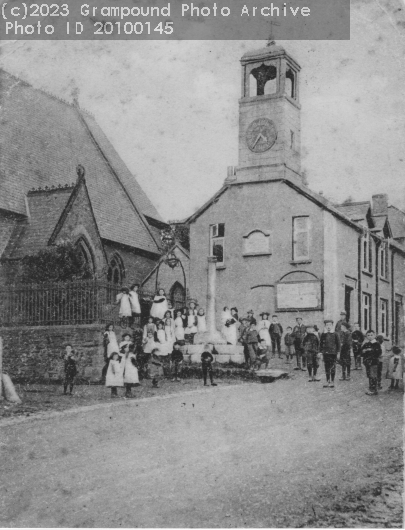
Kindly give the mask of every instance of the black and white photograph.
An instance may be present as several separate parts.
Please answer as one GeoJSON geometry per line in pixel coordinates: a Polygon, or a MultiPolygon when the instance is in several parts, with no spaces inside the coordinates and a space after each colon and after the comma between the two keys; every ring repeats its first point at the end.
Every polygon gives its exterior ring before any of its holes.
{"type": "Polygon", "coordinates": [[[224,9],[236,10],[239,3],[216,1],[214,18],[204,20],[210,1],[183,3],[180,23],[167,1],[152,26],[140,17],[162,0],[100,0],[100,4],[127,6],[105,14],[95,1],[68,1],[82,12],[63,20],[64,2],[0,2],[0,400],[0,528],[403,528],[403,446],[405,347],[405,0],[351,0],[349,19],[328,20],[322,28],[314,17],[320,0],[277,2],[244,2],[239,24],[235,26],[224,9]],[[51,35],[53,26],[64,24],[65,37],[51,35]],[[103,35],[86,36],[90,27],[99,27],[103,35]],[[24,22],[24,8],[37,20],[24,22]],[[138,35],[152,27],[158,35],[138,35]]]}

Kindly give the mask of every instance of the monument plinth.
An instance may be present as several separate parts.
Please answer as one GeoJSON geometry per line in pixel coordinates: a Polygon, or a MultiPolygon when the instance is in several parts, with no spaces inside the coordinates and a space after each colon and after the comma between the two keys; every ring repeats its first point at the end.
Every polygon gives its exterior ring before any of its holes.
{"type": "Polygon", "coordinates": [[[194,338],[194,344],[184,346],[183,354],[192,362],[200,362],[202,352],[204,351],[204,345],[208,343],[213,345],[217,354],[215,357],[217,362],[221,364],[231,361],[237,364],[243,364],[244,360],[243,350],[243,346],[239,344],[234,345],[228,344],[226,339],[221,332],[216,329],[216,275],[217,271],[216,266],[217,258],[213,257],[208,257],[208,271],[207,294],[206,315],[207,331],[201,333],[197,333],[194,338]]]}

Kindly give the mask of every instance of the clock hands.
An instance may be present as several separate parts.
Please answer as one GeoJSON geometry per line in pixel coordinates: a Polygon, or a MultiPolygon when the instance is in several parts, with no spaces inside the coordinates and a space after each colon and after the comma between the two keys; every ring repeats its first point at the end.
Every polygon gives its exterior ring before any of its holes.
{"type": "Polygon", "coordinates": [[[259,140],[261,139],[265,142],[267,142],[267,137],[263,136],[263,134],[261,133],[259,133],[253,145],[252,144],[252,148],[254,148],[259,140]]]}

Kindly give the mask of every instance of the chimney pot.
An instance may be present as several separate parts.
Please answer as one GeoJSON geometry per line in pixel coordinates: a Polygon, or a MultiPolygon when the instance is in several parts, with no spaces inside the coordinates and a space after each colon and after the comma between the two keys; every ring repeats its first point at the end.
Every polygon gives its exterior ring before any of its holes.
{"type": "Polygon", "coordinates": [[[372,215],[375,216],[387,216],[388,214],[388,195],[386,194],[377,194],[372,196],[372,215]]]}

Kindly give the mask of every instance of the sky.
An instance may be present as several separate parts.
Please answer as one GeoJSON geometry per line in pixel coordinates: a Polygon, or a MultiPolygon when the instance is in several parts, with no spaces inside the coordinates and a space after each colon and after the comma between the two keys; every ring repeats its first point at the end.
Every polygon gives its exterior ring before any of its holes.
{"type": "MultiPolygon", "coordinates": [[[[80,106],[91,112],[165,220],[184,219],[210,198],[223,184],[228,166],[238,165],[238,100],[240,96],[240,57],[247,51],[265,46],[265,40],[255,41],[12,41],[1,44],[0,67],[37,87],[70,101],[77,92],[80,106]]],[[[340,202],[350,197],[356,201],[370,200],[373,193],[388,193],[390,203],[405,209],[405,4],[403,0],[352,0],[350,41],[278,41],[301,65],[300,87],[302,168],[307,176],[309,187],[335,202],[340,202]]]]}

